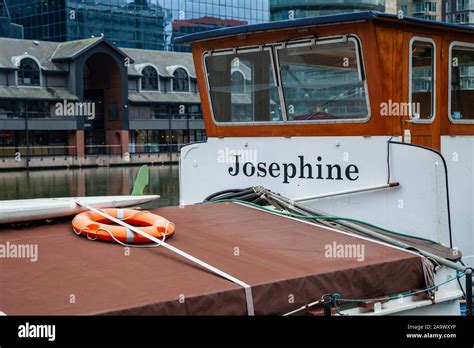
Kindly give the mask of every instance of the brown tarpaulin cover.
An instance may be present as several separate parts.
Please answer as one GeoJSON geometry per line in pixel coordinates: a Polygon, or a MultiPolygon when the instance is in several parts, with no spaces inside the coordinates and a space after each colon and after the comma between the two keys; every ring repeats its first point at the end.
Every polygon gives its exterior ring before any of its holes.
{"type": "MultiPolygon", "coordinates": [[[[425,286],[422,259],[415,254],[320,227],[233,203],[154,208],[152,212],[163,216],[176,223],[176,234],[168,240],[169,243],[251,285],[256,314],[282,314],[320,298],[323,294],[337,292],[345,298],[370,298],[425,286]],[[365,255],[363,262],[353,258],[325,258],[325,245],[364,244],[365,255]]],[[[247,315],[244,289],[162,247],[142,249],[132,248],[128,257],[123,246],[106,242],[90,241],[73,233],[70,226],[70,218],[51,225],[34,225],[22,228],[0,227],[0,244],[38,244],[38,261],[33,263],[28,259],[8,258],[0,260],[0,310],[9,315],[68,315],[73,314],[172,315],[247,315]]]]}

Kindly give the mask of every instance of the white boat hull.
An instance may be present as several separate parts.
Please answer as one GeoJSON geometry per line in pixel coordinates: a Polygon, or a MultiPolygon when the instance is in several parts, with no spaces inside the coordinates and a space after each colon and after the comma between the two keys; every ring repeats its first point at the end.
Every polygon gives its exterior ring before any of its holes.
{"type": "MultiPolygon", "coordinates": [[[[419,147],[391,144],[389,153],[387,143],[391,137],[385,136],[359,137],[350,136],[346,137],[299,137],[285,138],[281,137],[237,138],[209,138],[206,143],[192,144],[182,148],[180,163],[180,204],[187,205],[199,202],[212,193],[231,188],[243,188],[260,185],[291,199],[366,188],[387,183],[389,175],[391,182],[399,182],[397,187],[304,201],[309,207],[335,215],[363,220],[388,229],[433,240],[444,245],[456,247],[461,250],[465,262],[472,266],[474,251],[473,234],[472,175],[473,163],[472,146],[474,139],[459,139],[451,144],[443,140],[446,165],[452,173],[450,177],[450,191],[452,235],[450,237],[446,183],[445,162],[436,152],[419,147]],[[196,177],[213,179],[195,184],[196,177]],[[452,153],[458,153],[459,160],[454,162],[452,153]],[[238,172],[235,162],[236,155],[239,159],[238,172]],[[329,166],[338,168],[329,173],[329,166]]],[[[394,142],[401,138],[393,137],[394,142]]]]}
{"type": "MultiPolygon", "coordinates": [[[[461,154],[458,162],[449,159],[457,157],[444,158],[432,150],[404,144],[387,144],[391,137],[385,136],[353,137],[303,137],[209,138],[206,143],[192,144],[182,148],[180,160],[180,204],[187,205],[201,202],[209,195],[222,190],[235,188],[240,189],[259,185],[290,199],[312,196],[326,196],[305,201],[306,206],[334,215],[363,220],[391,230],[433,240],[444,245],[458,247],[466,258],[466,262],[472,264],[474,249],[472,229],[473,217],[470,213],[472,196],[472,164],[474,160],[470,147],[461,154]],[[454,164],[458,166],[450,179],[451,186],[449,197],[454,204],[450,207],[451,221],[455,221],[450,235],[446,171],[453,169],[454,164]],[[376,186],[380,186],[389,182],[398,182],[399,186],[377,190],[362,190],[376,186]],[[196,185],[196,178],[213,178],[196,185]],[[343,191],[355,193],[341,195],[333,195],[343,191]]],[[[358,308],[347,310],[347,314],[358,315],[431,314],[460,315],[459,301],[463,295],[457,281],[453,281],[437,290],[436,301],[413,299],[393,300],[381,305],[379,312],[365,312],[358,308]]],[[[438,271],[435,284],[441,283],[457,275],[451,270],[447,273],[438,271]]],[[[443,141],[445,155],[456,150],[448,147],[460,147],[443,141]]],[[[393,137],[392,141],[401,141],[400,137],[393,137]]]]}

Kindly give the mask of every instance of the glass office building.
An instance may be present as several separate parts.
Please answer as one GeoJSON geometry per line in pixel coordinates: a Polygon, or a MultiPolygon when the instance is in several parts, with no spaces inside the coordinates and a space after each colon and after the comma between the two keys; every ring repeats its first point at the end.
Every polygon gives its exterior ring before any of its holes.
{"type": "Polygon", "coordinates": [[[161,50],[189,51],[189,47],[174,46],[172,42],[174,37],[196,32],[230,26],[260,23],[269,21],[269,0],[6,0],[11,16],[15,22],[24,26],[26,39],[33,39],[51,41],[68,41],[101,36],[103,35],[119,47],[161,50]]]}
{"type": "Polygon", "coordinates": [[[342,13],[346,13],[369,10],[385,11],[385,1],[383,0],[329,0],[314,0],[310,1],[306,0],[270,0],[271,21],[321,16],[342,13]]]}
{"type": "Polygon", "coordinates": [[[175,46],[171,43],[174,37],[193,33],[225,27],[268,22],[270,18],[269,5],[269,0],[194,0],[190,1],[186,0],[154,0],[162,4],[170,18],[169,24],[166,28],[167,36],[167,46],[176,51],[190,51],[188,47],[179,46],[175,46]]]}
{"type": "Polygon", "coordinates": [[[120,47],[125,47],[163,50],[165,42],[164,38],[165,14],[163,8],[158,5],[142,0],[46,0],[6,0],[12,17],[18,23],[25,27],[25,39],[31,39],[60,42],[87,38],[104,36],[120,47]]]}
{"type": "Polygon", "coordinates": [[[6,5],[5,0],[0,0],[0,37],[17,38],[23,38],[23,30],[22,26],[12,23],[8,9],[6,5]]]}

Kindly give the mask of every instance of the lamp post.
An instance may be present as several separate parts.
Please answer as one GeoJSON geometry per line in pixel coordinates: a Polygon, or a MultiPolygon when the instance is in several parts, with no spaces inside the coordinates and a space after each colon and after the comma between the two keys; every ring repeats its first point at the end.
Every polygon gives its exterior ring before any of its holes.
{"type": "Polygon", "coordinates": [[[26,140],[26,167],[28,171],[29,169],[29,137],[28,118],[28,106],[26,101],[25,103],[25,122],[26,140]]]}

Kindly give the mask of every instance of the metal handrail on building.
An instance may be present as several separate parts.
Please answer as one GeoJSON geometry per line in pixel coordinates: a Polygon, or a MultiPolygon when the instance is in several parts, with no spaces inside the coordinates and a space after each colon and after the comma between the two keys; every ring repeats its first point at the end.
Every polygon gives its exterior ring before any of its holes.
{"type": "Polygon", "coordinates": [[[27,112],[29,113],[22,112],[0,111],[0,119],[8,120],[11,119],[19,119],[23,120],[28,119],[75,119],[79,117],[85,117],[80,115],[74,115],[64,116],[56,115],[50,112],[27,112]]]}
{"type": "Polygon", "coordinates": [[[164,144],[148,143],[143,144],[131,144],[128,151],[132,154],[142,154],[163,153],[178,153],[185,144],[164,144]]]}
{"type": "Polygon", "coordinates": [[[76,156],[76,146],[65,146],[59,145],[61,146],[12,146],[0,147],[0,158],[6,158],[10,157],[20,159],[23,157],[51,156],[76,156]]]}
{"type": "MultiPolygon", "coordinates": [[[[20,160],[23,158],[40,157],[69,156],[77,156],[77,146],[72,146],[4,146],[0,148],[0,158],[10,158],[20,160]]],[[[129,154],[143,154],[166,153],[178,153],[185,144],[165,144],[147,143],[145,144],[130,144],[129,149],[129,154]]],[[[115,155],[123,155],[121,149],[121,145],[85,145],[85,156],[102,155],[106,155],[110,156],[115,155]]]]}
{"type": "Polygon", "coordinates": [[[121,145],[84,145],[85,155],[85,156],[94,155],[120,155],[122,154],[122,150],[121,145]]]}
{"type": "Polygon", "coordinates": [[[146,117],[142,115],[132,115],[128,118],[131,120],[147,120],[151,119],[170,120],[178,119],[181,120],[202,120],[204,116],[200,113],[192,114],[187,113],[187,114],[165,113],[157,113],[155,114],[147,114],[147,116],[146,117]]]}

